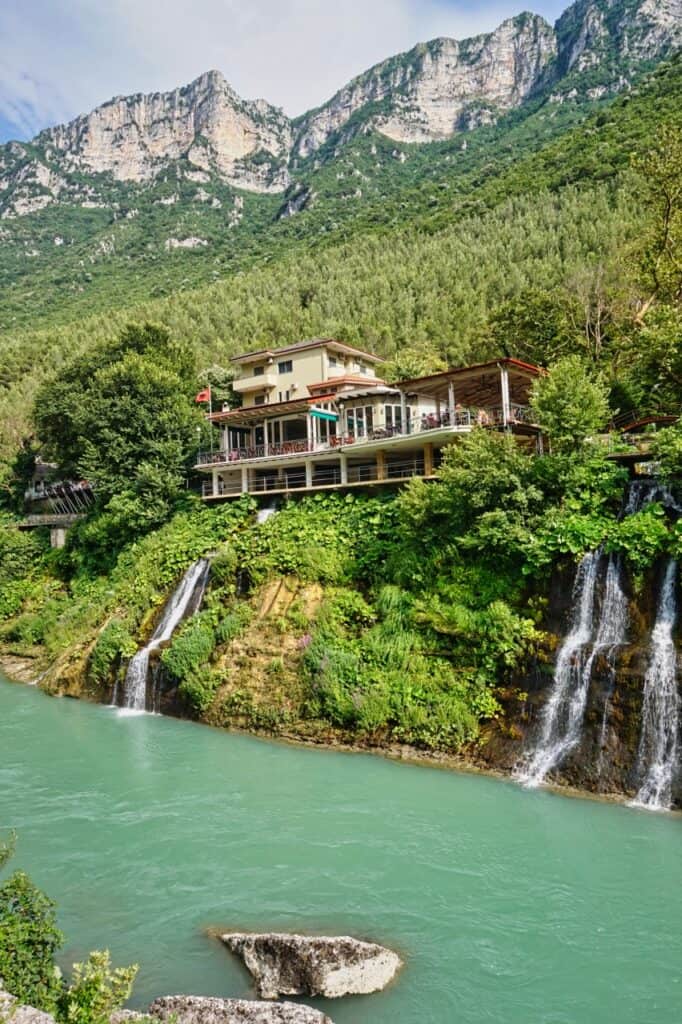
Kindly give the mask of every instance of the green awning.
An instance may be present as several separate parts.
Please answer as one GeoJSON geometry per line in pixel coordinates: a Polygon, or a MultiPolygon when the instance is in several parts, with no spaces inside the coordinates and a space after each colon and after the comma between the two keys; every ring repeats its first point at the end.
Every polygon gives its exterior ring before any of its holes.
{"type": "Polygon", "coordinates": [[[310,411],[310,416],[323,420],[336,422],[339,418],[339,414],[334,412],[312,408],[310,411]]]}

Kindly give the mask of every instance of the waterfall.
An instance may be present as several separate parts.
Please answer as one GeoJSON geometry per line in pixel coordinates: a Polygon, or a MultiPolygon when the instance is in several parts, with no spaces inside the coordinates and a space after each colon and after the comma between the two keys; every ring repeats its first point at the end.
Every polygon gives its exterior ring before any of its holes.
{"type": "Polygon", "coordinates": [[[673,635],[677,617],[676,587],[677,563],[672,559],[667,566],[661,589],[655,624],[652,632],[649,663],[645,677],[642,717],[642,727],[638,756],[638,767],[643,781],[634,801],[635,805],[657,810],[667,809],[671,806],[673,778],[677,765],[679,716],[679,698],[677,686],[677,654],[673,635]]]}
{"type": "Polygon", "coordinates": [[[256,522],[259,524],[263,524],[271,517],[277,513],[277,499],[271,499],[270,503],[259,508],[256,515],[256,522]]]}
{"type": "Polygon", "coordinates": [[[164,608],[161,618],[147,645],[135,654],[128,664],[124,685],[122,708],[139,713],[146,711],[150,655],[171,638],[176,628],[183,619],[197,610],[201,603],[208,579],[211,564],[205,559],[201,559],[191,565],[164,608]]]}
{"type": "Polygon", "coordinates": [[[516,773],[518,778],[529,787],[539,786],[546,777],[579,743],[594,663],[597,656],[604,656],[612,669],[617,649],[627,641],[628,605],[622,582],[620,558],[614,555],[608,557],[600,612],[595,634],[594,613],[602,555],[598,550],[585,556],[579,566],[573,593],[573,615],[571,627],[559,651],[555,668],[553,688],[543,712],[541,731],[536,747],[516,773]]]}
{"type": "Polygon", "coordinates": [[[525,764],[518,769],[515,775],[527,786],[537,786],[577,741],[584,703],[580,696],[584,687],[585,651],[592,636],[595,596],[601,552],[589,552],[582,560],[577,571],[573,592],[573,610],[571,627],[558,653],[552,691],[543,712],[541,735],[535,750],[525,764]]]}

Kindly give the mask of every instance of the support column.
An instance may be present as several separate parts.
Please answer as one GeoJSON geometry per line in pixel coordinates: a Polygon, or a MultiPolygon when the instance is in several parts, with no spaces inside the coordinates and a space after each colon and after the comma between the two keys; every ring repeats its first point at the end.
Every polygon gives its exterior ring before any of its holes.
{"type": "Polygon", "coordinates": [[[263,426],[264,448],[264,455],[267,457],[269,453],[268,428],[268,422],[269,421],[265,420],[263,426]]]}
{"type": "Polygon", "coordinates": [[[433,475],[433,444],[430,443],[425,444],[423,449],[424,463],[424,473],[425,477],[429,477],[433,475]]]}
{"type": "Polygon", "coordinates": [[[212,472],[212,493],[213,497],[218,496],[219,492],[218,479],[218,470],[214,469],[212,472]]]}
{"type": "Polygon", "coordinates": [[[382,481],[386,479],[386,460],[384,450],[379,450],[376,455],[376,460],[377,480],[382,481]]]}
{"type": "Polygon", "coordinates": [[[344,454],[340,454],[340,476],[341,484],[344,485],[348,483],[348,475],[347,456],[344,454]]]}
{"type": "Polygon", "coordinates": [[[308,489],[312,488],[313,482],[313,466],[311,460],[306,460],[305,465],[306,487],[308,489]]]}
{"type": "Polygon", "coordinates": [[[505,428],[509,425],[511,418],[511,412],[510,393],[508,369],[504,366],[500,366],[501,391],[502,403],[502,421],[505,428]]]}
{"type": "Polygon", "coordinates": [[[307,444],[307,448],[309,451],[313,451],[314,441],[314,434],[313,419],[311,415],[307,413],[306,420],[307,444]]]}
{"type": "Polygon", "coordinates": [[[448,408],[450,420],[450,426],[455,426],[455,399],[454,384],[451,380],[448,385],[448,408]]]}
{"type": "Polygon", "coordinates": [[[248,467],[244,466],[241,469],[241,489],[242,493],[248,493],[249,488],[248,467]]]}

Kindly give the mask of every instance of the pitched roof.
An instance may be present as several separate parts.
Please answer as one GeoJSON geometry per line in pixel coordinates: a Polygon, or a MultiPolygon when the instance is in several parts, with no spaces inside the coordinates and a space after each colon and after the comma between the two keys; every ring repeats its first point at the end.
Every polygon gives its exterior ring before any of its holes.
{"type": "Polygon", "coordinates": [[[369,352],[364,351],[332,338],[315,338],[298,342],[287,346],[276,348],[267,348],[237,355],[231,358],[231,362],[242,363],[257,361],[264,358],[274,358],[303,350],[324,347],[330,347],[337,351],[353,355],[357,355],[371,362],[380,363],[384,361],[381,357],[369,352]]]}

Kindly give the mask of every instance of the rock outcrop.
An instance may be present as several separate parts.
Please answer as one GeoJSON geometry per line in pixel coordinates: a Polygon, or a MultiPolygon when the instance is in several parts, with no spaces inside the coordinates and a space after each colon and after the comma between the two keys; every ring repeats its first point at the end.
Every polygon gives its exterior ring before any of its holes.
{"type": "Polygon", "coordinates": [[[111,173],[115,179],[140,182],[152,179],[171,162],[185,159],[189,165],[207,172],[213,170],[230,183],[257,191],[283,190],[289,182],[284,165],[291,147],[291,125],[284,114],[264,101],[244,101],[232,90],[220,72],[210,71],[186,86],[167,93],[118,97],[69,123],[42,132],[36,141],[44,149],[48,159],[59,158],[68,169],[111,173]]]}
{"type": "MultiPolygon", "coordinates": [[[[290,193],[280,215],[289,217],[309,205],[310,188],[297,175],[339,156],[340,147],[360,133],[376,131],[400,144],[434,142],[494,122],[502,115],[531,101],[563,102],[575,98],[592,100],[629,86],[636,73],[682,47],[682,0],[576,0],[553,27],[539,15],[524,13],[505,21],[495,31],[468,39],[437,38],[378,64],[343,87],[326,103],[293,121],[265,100],[242,100],[217,70],[207,72],[188,85],[168,92],[117,97],[73,121],[42,131],[31,144],[13,143],[0,147],[0,217],[7,219],[37,215],[47,206],[72,204],[93,209],[109,207],[115,217],[150,187],[166,180],[231,186],[255,193],[290,193]],[[104,188],[99,173],[108,177],[128,188],[104,188]]],[[[200,188],[194,198],[220,208],[222,200],[200,188]]],[[[154,202],[172,205],[172,196],[160,196],[154,202]]],[[[362,199],[362,191],[356,188],[347,198],[362,199]]],[[[233,212],[227,222],[231,227],[241,218],[233,212]]]]}
{"type": "Polygon", "coordinates": [[[55,1024],[54,1018],[50,1014],[27,1005],[21,1005],[16,998],[5,991],[0,987],[0,1021],[15,1024],[55,1024]]]}
{"type": "Polygon", "coordinates": [[[176,1024],[333,1024],[330,1018],[319,1011],[301,1005],[286,1003],[267,1003],[254,1001],[188,996],[170,996],[157,999],[149,1008],[149,1014],[163,1021],[172,1021],[176,1024]]]}
{"type": "Polygon", "coordinates": [[[330,136],[340,131],[355,116],[365,111],[364,125],[373,127],[397,142],[412,143],[446,139],[464,127],[471,128],[495,119],[499,114],[519,105],[533,92],[556,53],[554,29],[542,18],[534,15],[522,15],[506,21],[494,32],[462,41],[440,38],[383,62],[352,81],[326,104],[303,120],[296,142],[297,155],[305,157],[318,150],[330,136]]]}
{"type": "Polygon", "coordinates": [[[321,996],[335,998],[350,994],[367,994],[384,989],[396,975],[403,963],[396,953],[379,945],[360,941],[347,937],[311,937],[300,935],[270,933],[260,934],[230,933],[220,937],[231,951],[240,956],[254,979],[259,996],[269,999],[282,995],[321,996]]]}

